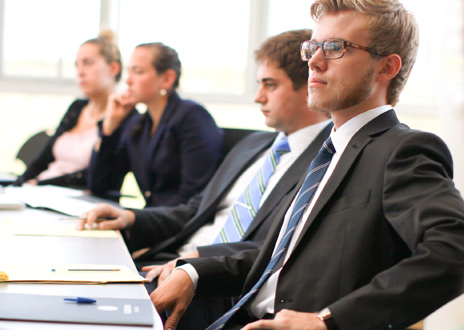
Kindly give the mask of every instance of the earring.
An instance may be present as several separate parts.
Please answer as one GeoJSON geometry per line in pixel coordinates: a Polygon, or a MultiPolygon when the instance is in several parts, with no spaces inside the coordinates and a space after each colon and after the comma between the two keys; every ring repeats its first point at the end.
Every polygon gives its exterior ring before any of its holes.
{"type": "Polygon", "coordinates": [[[161,89],[160,91],[160,95],[163,96],[167,95],[167,90],[165,89],[161,89]]]}

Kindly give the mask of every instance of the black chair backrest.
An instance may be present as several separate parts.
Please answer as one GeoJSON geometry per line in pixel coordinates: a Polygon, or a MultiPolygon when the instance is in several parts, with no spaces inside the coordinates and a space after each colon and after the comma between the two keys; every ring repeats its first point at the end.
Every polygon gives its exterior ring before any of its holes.
{"type": "Polygon", "coordinates": [[[238,143],[240,140],[246,136],[255,132],[260,132],[260,130],[245,129],[233,128],[223,128],[224,133],[223,148],[223,152],[224,156],[232,149],[234,145],[238,143]]]}
{"type": "Polygon", "coordinates": [[[29,166],[34,159],[38,156],[41,151],[45,146],[51,137],[44,131],[40,131],[32,136],[22,145],[17,154],[16,158],[22,160],[26,166],[29,166]]]}

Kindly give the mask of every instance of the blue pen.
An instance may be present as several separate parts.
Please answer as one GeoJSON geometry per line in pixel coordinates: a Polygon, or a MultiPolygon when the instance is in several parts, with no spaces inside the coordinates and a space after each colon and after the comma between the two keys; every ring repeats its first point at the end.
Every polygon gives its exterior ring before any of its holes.
{"type": "Polygon", "coordinates": [[[75,302],[79,304],[87,304],[96,303],[96,300],[88,298],[80,297],[76,297],[78,298],[64,298],[65,301],[71,301],[75,302]]]}

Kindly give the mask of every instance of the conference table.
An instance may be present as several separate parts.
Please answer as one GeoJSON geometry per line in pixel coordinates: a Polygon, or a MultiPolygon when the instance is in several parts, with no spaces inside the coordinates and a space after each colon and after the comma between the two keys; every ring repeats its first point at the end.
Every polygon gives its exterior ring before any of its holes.
{"type": "MultiPolygon", "coordinates": [[[[56,212],[27,208],[21,210],[9,211],[0,210],[0,263],[28,263],[33,264],[37,263],[52,264],[103,264],[124,265],[136,272],[134,264],[121,236],[114,238],[66,237],[58,236],[18,236],[6,234],[1,225],[1,219],[19,220],[23,222],[39,223],[46,224],[62,221],[63,215],[56,212]]],[[[13,293],[78,297],[107,298],[143,299],[150,300],[149,295],[142,283],[78,285],[62,284],[40,284],[0,283],[0,308],[2,308],[1,293],[13,293]]],[[[126,326],[58,323],[13,321],[0,320],[0,330],[29,329],[102,329],[108,328],[115,329],[147,329],[147,327],[133,326],[126,326]]],[[[164,329],[157,311],[152,307],[153,325],[152,329],[164,329]]]]}

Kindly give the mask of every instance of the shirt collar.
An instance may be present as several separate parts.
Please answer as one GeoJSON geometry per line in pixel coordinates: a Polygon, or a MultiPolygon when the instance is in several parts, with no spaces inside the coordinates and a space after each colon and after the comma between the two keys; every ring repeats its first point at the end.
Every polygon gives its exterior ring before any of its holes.
{"type": "Polygon", "coordinates": [[[369,110],[358,115],[352,118],[341,126],[335,132],[335,126],[332,130],[331,135],[332,142],[337,153],[343,153],[347,145],[353,136],[363,127],[372,120],[379,116],[387,111],[392,110],[391,105],[385,105],[369,110]]]}
{"type": "MultiPolygon", "coordinates": [[[[315,124],[305,127],[288,135],[287,137],[291,152],[294,152],[298,154],[304,151],[313,141],[319,134],[331,121],[329,118],[328,120],[315,124]]],[[[280,132],[276,138],[274,144],[282,138],[286,136],[284,132],[280,132]]]]}

